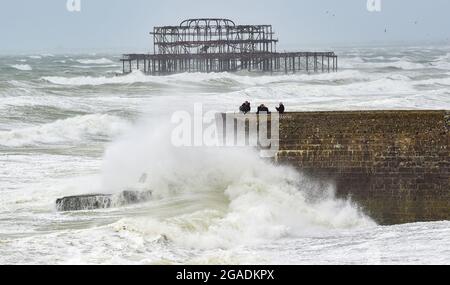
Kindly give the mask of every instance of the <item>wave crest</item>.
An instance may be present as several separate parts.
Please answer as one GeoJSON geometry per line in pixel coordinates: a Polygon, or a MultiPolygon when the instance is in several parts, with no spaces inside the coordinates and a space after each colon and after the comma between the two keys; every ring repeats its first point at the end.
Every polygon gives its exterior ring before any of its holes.
{"type": "Polygon", "coordinates": [[[102,58],[98,59],[80,59],[76,61],[80,63],[83,64],[108,64],[115,63],[111,60],[106,58],[102,58]]]}
{"type": "Polygon", "coordinates": [[[92,115],[78,116],[42,125],[26,128],[0,132],[0,145],[8,147],[16,147],[33,146],[46,144],[75,143],[82,142],[87,139],[106,139],[117,135],[127,128],[128,123],[117,117],[103,114],[94,114],[92,115]]]}
{"type": "Polygon", "coordinates": [[[313,180],[303,175],[290,167],[278,166],[263,160],[253,150],[228,148],[176,148],[170,144],[170,127],[160,121],[156,126],[149,123],[110,147],[105,154],[103,173],[103,189],[110,191],[120,191],[136,183],[143,172],[148,173],[148,180],[145,185],[145,189],[151,189],[156,200],[148,205],[154,213],[141,218],[137,217],[124,219],[110,226],[115,230],[138,233],[147,239],[163,239],[183,246],[195,248],[224,248],[270,241],[285,238],[308,235],[313,232],[341,228],[350,228],[374,225],[372,221],[363,215],[350,201],[335,199],[333,185],[313,180]]]}
{"type": "Polygon", "coordinates": [[[13,68],[21,71],[31,71],[32,69],[32,67],[30,65],[26,64],[16,64],[14,65],[9,65],[13,68]]]}
{"type": "Polygon", "coordinates": [[[146,75],[139,71],[135,71],[129,74],[111,77],[100,76],[100,77],[85,76],[77,77],[64,77],[50,76],[41,78],[50,83],[60,85],[87,86],[93,86],[113,84],[155,83],[160,84],[172,84],[190,85],[195,84],[222,85],[236,86],[234,85],[253,86],[268,84],[292,82],[300,82],[314,80],[322,81],[339,80],[355,80],[366,79],[368,78],[358,71],[353,71],[348,70],[336,73],[325,73],[309,75],[309,74],[263,76],[253,76],[245,74],[219,73],[212,73],[208,74],[202,73],[185,73],[166,76],[154,76],[146,75]]]}

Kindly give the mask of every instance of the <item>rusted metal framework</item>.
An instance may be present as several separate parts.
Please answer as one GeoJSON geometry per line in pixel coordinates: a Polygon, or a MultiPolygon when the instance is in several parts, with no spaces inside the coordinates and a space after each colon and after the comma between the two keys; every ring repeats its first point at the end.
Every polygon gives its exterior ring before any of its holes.
{"type": "Polygon", "coordinates": [[[150,75],[161,75],[185,72],[217,72],[245,70],[249,71],[294,73],[303,71],[308,72],[324,72],[337,71],[338,66],[337,55],[333,52],[277,52],[277,41],[271,25],[236,25],[233,21],[226,19],[205,18],[184,20],[179,26],[169,26],[155,27],[150,34],[153,35],[154,50],[153,54],[124,54],[121,60],[123,64],[123,73],[128,73],[138,69],[150,75]]]}

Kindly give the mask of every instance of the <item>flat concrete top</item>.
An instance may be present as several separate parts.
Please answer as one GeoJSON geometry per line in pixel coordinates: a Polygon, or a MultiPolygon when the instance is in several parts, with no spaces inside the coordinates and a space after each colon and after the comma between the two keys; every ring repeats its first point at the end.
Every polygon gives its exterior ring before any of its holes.
{"type": "Polygon", "coordinates": [[[113,195],[109,194],[86,194],[84,195],[79,195],[69,196],[58,199],[59,200],[67,199],[82,198],[100,197],[110,197],[113,195]]]}
{"type": "MultiPolygon", "coordinates": [[[[446,113],[450,114],[450,110],[338,110],[334,111],[288,111],[284,113],[284,115],[295,114],[437,114],[446,113]]],[[[237,112],[232,113],[220,113],[223,114],[240,114],[237,112]]],[[[247,114],[256,114],[253,111],[247,114]]],[[[274,111],[270,113],[275,113],[274,111]]]]}
{"type": "Polygon", "coordinates": [[[367,114],[365,113],[374,114],[433,114],[450,113],[450,110],[353,110],[343,111],[337,110],[339,111],[303,111],[287,112],[285,113],[286,115],[291,114],[367,114]]]}

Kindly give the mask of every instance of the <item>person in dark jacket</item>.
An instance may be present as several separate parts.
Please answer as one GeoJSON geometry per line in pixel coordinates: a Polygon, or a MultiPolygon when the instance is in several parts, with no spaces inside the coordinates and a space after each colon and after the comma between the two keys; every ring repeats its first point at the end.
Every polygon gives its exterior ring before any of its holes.
{"type": "Polygon", "coordinates": [[[245,113],[245,109],[246,107],[244,102],[239,108],[239,110],[241,113],[245,113]]]}
{"type": "Polygon", "coordinates": [[[258,108],[257,112],[258,116],[261,112],[262,113],[270,114],[270,112],[268,108],[263,104],[261,104],[258,108]]]}
{"type": "Polygon", "coordinates": [[[246,102],[246,113],[252,112],[251,111],[251,103],[247,101],[246,102]]]}
{"type": "Polygon", "coordinates": [[[240,111],[241,112],[245,114],[249,113],[251,110],[251,106],[250,102],[247,101],[245,102],[241,105],[239,109],[240,111]]]}
{"type": "Polygon", "coordinates": [[[285,107],[283,103],[281,101],[278,108],[277,106],[276,109],[279,113],[280,114],[284,114],[285,112],[285,107]]]}

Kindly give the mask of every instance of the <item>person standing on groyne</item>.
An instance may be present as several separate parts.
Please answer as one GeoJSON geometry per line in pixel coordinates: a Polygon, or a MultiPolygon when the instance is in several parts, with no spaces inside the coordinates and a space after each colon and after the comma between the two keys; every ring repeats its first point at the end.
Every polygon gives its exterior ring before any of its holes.
{"type": "Polygon", "coordinates": [[[285,107],[283,103],[281,101],[278,108],[277,106],[276,109],[277,110],[279,114],[284,114],[285,112],[285,107]]]}
{"type": "Polygon", "coordinates": [[[245,102],[241,105],[239,109],[240,111],[240,112],[244,113],[244,115],[250,112],[251,110],[251,106],[250,102],[247,101],[245,102]]]}
{"type": "Polygon", "coordinates": [[[270,112],[268,108],[263,104],[262,104],[258,107],[257,111],[257,115],[260,115],[258,114],[262,113],[270,114],[270,112]]]}

